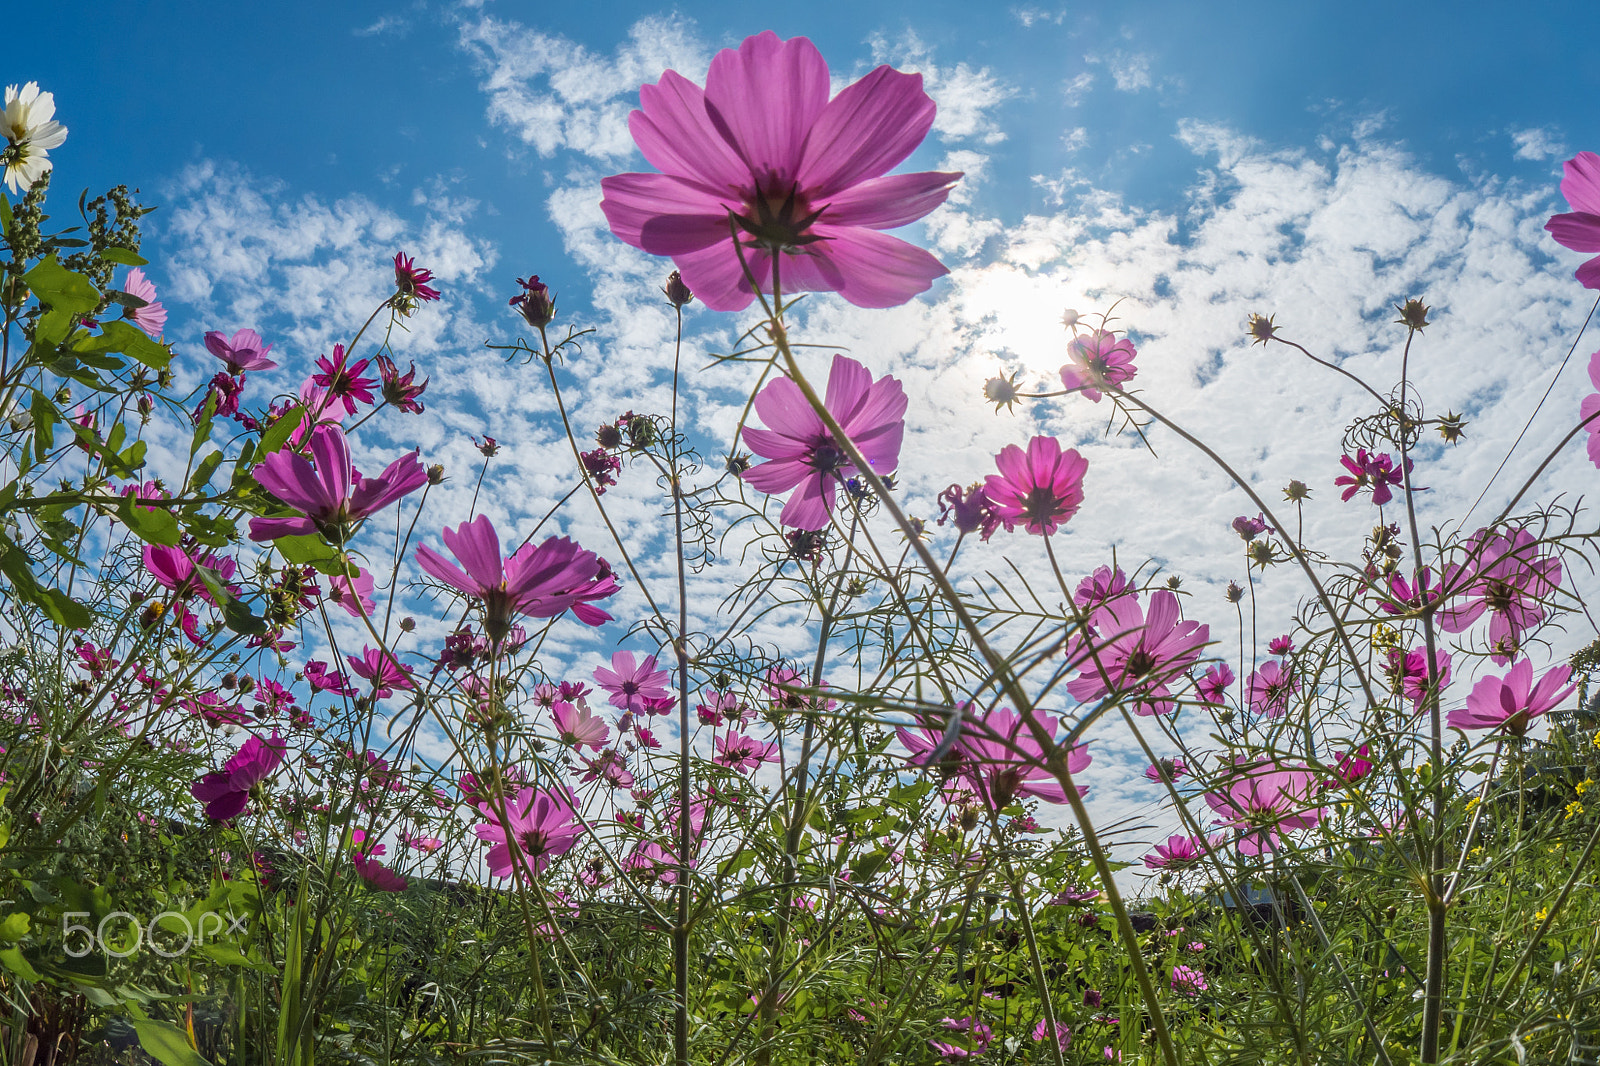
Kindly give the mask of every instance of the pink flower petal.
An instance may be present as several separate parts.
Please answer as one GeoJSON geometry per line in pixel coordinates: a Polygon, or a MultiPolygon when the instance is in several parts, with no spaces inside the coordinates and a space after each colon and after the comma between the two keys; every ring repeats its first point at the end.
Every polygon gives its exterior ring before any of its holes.
{"type": "Polygon", "coordinates": [[[802,37],[782,41],[770,30],[746,39],[737,50],[722,50],[713,59],[708,72],[704,100],[712,124],[758,180],[786,186],[796,180],[807,135],[827,105],[830,88],[827,64],[809,39],[802,37]]]}
{"type": "Polygon", "coordinates": [[[624,241],[651,254],[673,256],[702,250],[720,242],[726,245],[724,253],[733,258],[726,199],[711,195],[701,187],[677,177],[663,174],[633,173],[602,178],[603,197],[601,207],[613,232],[624,241]]]}
{"type": "Polygon", "coordinates": [[[629,115],[629,129],[645,158],[661,172],[696,181],[739,187],[749,179],[749,172],[737,154],[716,132],[707,116],[704,91],[674,71],[667,70],[657,84],[643,86],[640,91],[641,108],[629,115]]]}
{"type": "Polygon", "coordinates": [[[1564,164],[1564,176],[1561,186],[1563,194],[1574,211],[1600,215],[1600,155],[1585,150],[1564,164]]]}
{"type": "Polygon", "coordinates": [[[1600,214],[1575,212],[1552,216],[1544,227],[1560,245],[1576,251],[1588,253],[1600,252],[1600,214]]]}
{"type": "Polygon", "coordinates": [[[810,247],[820,249],[816,255],[834,265],[843,280],[837,291],[850,303],[862,308],[883,308],[897,306],[928,289],[934,280],[950,272],[932,254],[898,238],[860,227],[831,227],[819,222],[812,230],[826,239],[810,247]]]}
{"type": "Polygon", "coordinates": [[[922,172],[881,177],[866,181],[844,190],[829,200],[821,221],[831,226],[882,229],[896,228],[924,217],[945,201],[953,184],[964,175],[957,173],[922,172]]]}
{"type": "Polygon", "coordinates": [[[882,65],[844,89],[826,105],[810,130],[798,179],[820,201],[854,185],[883,175],[910,155],[930,131],[936,110],[933,100],[924,92],[921,75],[900,72],[882,65]]]}

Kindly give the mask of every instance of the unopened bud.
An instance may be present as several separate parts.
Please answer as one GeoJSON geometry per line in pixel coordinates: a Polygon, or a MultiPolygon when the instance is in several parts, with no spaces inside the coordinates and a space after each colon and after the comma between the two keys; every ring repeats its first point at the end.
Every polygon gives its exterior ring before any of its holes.
{"type": "Polygon", "coordinates": [[[445,469],[443,464],[433,464],[427,468],[427,478],[430,485],[436,486],[441,484],[445,479],[445,469]]]}
{"type": "Polygon", "coordinates": [[[516,279],[524,291],[510,299],[509,304],[516,308],[529,325],[536,329],[542,329],[552,321],[556,314],[554,299],[547,286],[542,283],[536,274],[528,279],[516,279]]]}
{"type": "Polygon", "coordinates": [[[674,270],[668,277],[667,281],[662,291],[670,303],[676,308],[681,308],[693,300],[693,295],[682,279],[679,271],[674,270]]]}
{"type": "Polygon", "coordinates": [[[1264,345],[1275,338],[1276,329],[1274,321],[1275,316],[1266,316],[1257,313],[1249,315],[1247,331],[1252,340],[1252,344],[1257,343],[1264,345]]]}
{"type": "Polygon", "coordinates": [[[1430,310],[1419,298],[1412,298],[1397,307],[1401,317],[1396,322],[1407,326],[1411,331],[1420,332],[1429,324],[1427,317],[1430,310]]]}

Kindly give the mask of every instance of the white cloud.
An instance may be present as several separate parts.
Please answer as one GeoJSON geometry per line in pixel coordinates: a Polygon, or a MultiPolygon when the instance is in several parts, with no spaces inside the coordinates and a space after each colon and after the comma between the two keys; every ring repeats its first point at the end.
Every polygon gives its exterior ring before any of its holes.
{"type": "Polygon", "coordinates": [[[1061,25],[1068,15],[1064,8],[1052,11],[1031,5],[1011,8],[1011,15],[1025,28],[1030,28],[1037,24],[1046,24],[1061,25]]]}
{"type": "Polygon", "coordinates": [[[874,63],[888,63],[903,71],[922,73],[925,89],[939,107],[932,130],[944,141],[972,140],[984,144],[997,144],[1006,139],[995,112],[1002,103],[1016,95],[1016,89],[1006,85],[989,67],[974,68],[962,61],[952,65],[935,62],[931,48],[912,32],[893,40],[878,34],[869,40],[874,63]]]}
{"type": "Polygon", "coordinates": [[[1088,71],[1081,71],[1063,86],[1063,99],[1067,106],[1078,106],[1087,95],[1095,81],[1094,75],[1088,71]]]}
{"type": "Polygon", "coordinates": [[[1116,89],[1123,92],[1137,92],[1151,86],[1150,57],[1142,53],[1129,54],[1118,51],[1105,58],[1107,65],[1112,74],[1116,89]]]}
{"type": "Polygon", "coordinates": [[[1536,127],[1511,131],[1511,138],[1516,150],[1514,155],[1518,159],[1537,161],[1544,161],[1561,157],[1567,155],[1568,150],[1556,131],[1547,127],[1536,127]]]}

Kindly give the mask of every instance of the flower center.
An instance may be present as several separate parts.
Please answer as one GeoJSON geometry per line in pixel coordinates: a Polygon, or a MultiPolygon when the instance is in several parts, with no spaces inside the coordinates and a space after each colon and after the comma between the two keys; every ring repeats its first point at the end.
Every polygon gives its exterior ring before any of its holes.
{"type": "Polygon", "coordinates": [[[1038,486],[1028,492],[1022,499],[1022,509],[1029,518],[1036,521],[1044,521],[1053,518],[1058,509],[1060,501],[1051,488],[1038,486]]]}
{"type": "Polygon", "coordinates": [[[784,187],[769,179],[759,184],[753,198],[745,204],[743,212],[734,214],[735,224],[751,237],[749,244],[775,250],[796,248],[825,238],[807,232],[826,209],[826,205],[813,211],[795,183],[784,187]]]}
{"type": "Polygon", "coordinates": [[[1150,672],[1157,666],[1158,658],[1141,646],[1128,656],[1125,668],[1126,674],[1132,678],[1142,677],[1150,672]]]}
{"type": "Polygon", "coordinates": [[[813,445],[808,465],[825,475],[836,474],[849,464],[848,457],[831,437],[823,437],[813,445]]]}
{"type": "Polygon", "coordinates": [[[519,834],[518,841],[524,853],[532,858],[542,855],[547,849],[549,843],[547,835],[540,829],[529,829],[519,834]]]}

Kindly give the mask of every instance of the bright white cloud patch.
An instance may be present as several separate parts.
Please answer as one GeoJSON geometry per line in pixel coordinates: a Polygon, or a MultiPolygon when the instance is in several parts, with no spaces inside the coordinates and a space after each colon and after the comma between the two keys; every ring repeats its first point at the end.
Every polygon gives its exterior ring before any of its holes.
{"type": "Polygon", "coordinates": [[[1546,127],[1531,128],[1511,131],[1511,138],[1514,145],[1516,158],[1534,161],[1543,161],[1557,158],[1567,155],[1568,150],[1556,132],[1546,127]]]}

